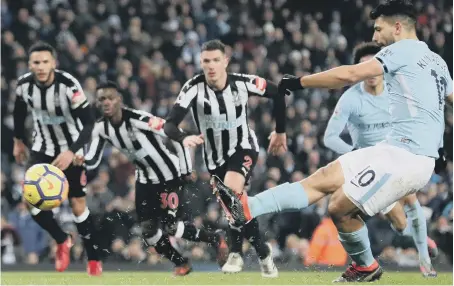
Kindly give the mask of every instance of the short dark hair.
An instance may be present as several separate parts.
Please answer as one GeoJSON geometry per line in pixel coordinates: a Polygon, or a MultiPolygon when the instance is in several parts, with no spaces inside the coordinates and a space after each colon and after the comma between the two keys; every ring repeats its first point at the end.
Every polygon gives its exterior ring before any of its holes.
{"type": "Polygon", "coordinates": [[[411,19],[413,23],[416,23],[417,12],[414,6],[410,0],[388,0],[382,4],[380,4],[374,9],[370,13],[370,18],[374,20],[382,16],[388,17],[397,16],[405,16],[411,19]]]}
{"type": "Polygon", "coordinates": [[[56,52],[55,48],[51,45],[45,42],[41,41],[39,41],[31,46],[28,51],[28,54],[30,57],[31,53],[36,52],[46,51],[50,52],[53,57],[55,58],[56,56],[56,52]]]}
{"type": "Polygon", "coordinates": [[[216,39],[215,40],[211,40],[206,42],[202,44],[201,50],[204,51],[210,51],[219,50],[223,53],[225,53],[225,44],[220,41],[221,40],[216,39]]]}
{"type": "Polygon", "coordinates": [[[377,43],[373,42],[364,42],[366,43],[361,43],[356,46],[355,47],[353,51],[354,64],[358,64],[359,63],[361,58],[365,56],[374,55],[376,55],[381,49],[381,48],[377,43]]]}
{"type": "Polygon", "coordinates": [[[98,85],[96,89],[97,90],[103,89],[110,88],[116,89],[118,92],[118,87],[116,83],[112,81],[105,81],[107,82],[103,82],[98,85]]]}

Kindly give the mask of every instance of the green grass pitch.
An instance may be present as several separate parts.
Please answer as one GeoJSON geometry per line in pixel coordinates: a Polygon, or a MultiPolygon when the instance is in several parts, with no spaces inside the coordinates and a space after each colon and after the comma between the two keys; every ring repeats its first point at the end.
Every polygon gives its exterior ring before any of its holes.
{"type": "MultiPolygon", "coordinates": [[[[121,272],[104,272],[102,277],[88,277],[86,273],[80,272],[66,272],[62,273],[50,272],[1,272],[1,285],[8,285],[107,285],[309,285],[327,285],[341,273],[339,272],[281,272],[279,278],[275,279],[262,279],[259,272],[247,272],[231,275],[215,272],[196,272],[184,277],[173,277],[170,272],[121,272]]],[[[438,277],[434,279],[424,279],[419,272],[385,272],[380,281],[370,284],[385,285],[453,285],[453,273],[439,273],[438,277]]]]}

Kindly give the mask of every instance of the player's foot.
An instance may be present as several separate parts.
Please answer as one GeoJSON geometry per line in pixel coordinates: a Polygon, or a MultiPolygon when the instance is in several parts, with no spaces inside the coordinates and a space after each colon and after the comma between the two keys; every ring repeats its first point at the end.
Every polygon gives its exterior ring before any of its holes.
{"type": "Polygon", "coordinates": [[[437,257],[439,253],[439,251],[436,242],[429,237],[427,237],[427,241],[429,254],[432,259],[437,257]]]}
{"type": "Polygon", "coordinates": [[[69,237],[62,243],[57,245],[57,249],[55,259],[55,268],[58,272],[62,272],[66,270],[69,265],[70,261],[70,250],[73,245],[71,236],[67,236],[69,237]]]}
{"type": "Polygon", "coordinates": [[[437,273],[433,267],[431,263],[428,263],[423,261],[421,262],[420,263],[420,270],[422,274],[425,278],[433,278],[437,277],[437,273]]]}
{"type": "Polygon", "coordinates": [[[87,272],[89,276],[101,276],[102,272],[102,263],[101,261],[89,260],[87,264],[87,272]]]}
{"type": "Polygon", "coordinates": [[[240,199],[238,196],[233,190],[228,187],[216,176],[212,176],[210,182],[213,192],[216,196],[227,217],[231,224],[238,226],[243,225],[252,219],[249,212],[244,210],[248,210],[247,202],[247,195],[240,195],[240,199]]]}
{"type": "Polygon", "coordinates": [[[219,241],[218,239],[217,250],[217,261],[221,268],[224,264],[225,264],[228,258],[229,252],[228,244],[227,243],[224,235],[222,231],[219,231],[218,233],[219,241]]]}
{"type": "Polygon", "coordinates": [[[278,270],[274,262],[272,252],[272,246],[268,243],[266,243],[269,249],[269,255],[264,259],[263,260],[259,259],[259,264],[261,269],[261,273],[262,277],[267,278],[277,278],[278,276],[278,270]]]}
{"type": "Polygon", "coordinates": [[[174,270],[174,275],[177,276],[185,276],[192,272],[192,267],[190,263],[189,262],[180,266],[176,266],[174,270]]]}
{"type": "Polygon", "coordinates": [[[230,253],[226,262],[222,268],[222,271],[225,273],[237,273],[242,271],[244,263],[243,259],[239,253],[230,253]]]}
{"type": "Polygon", "coordinates": [[[383,271],[379,264],[375,261],[371,266],[367,267],[362,267],[358,266],[353,262],[341,276],[333,281],[333,283],[356,282],[370,282],[375,281],[380,279],[383,273],[383,271]]]}

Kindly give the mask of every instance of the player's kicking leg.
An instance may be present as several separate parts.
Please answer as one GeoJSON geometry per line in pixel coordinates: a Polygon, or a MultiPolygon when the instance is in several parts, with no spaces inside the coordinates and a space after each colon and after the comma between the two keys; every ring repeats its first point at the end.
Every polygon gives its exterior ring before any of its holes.
{"type": "Polygon", "coordinates": [[[388,208],[382,211],[391,222],[391,226],[399,235],[412,236],[419,253],[420,269],[424,277],[436,277],[437,274],[431,263],[431,258],[435,258],[438,254],[438,248],[435,242],[431,238],[427,236],[427,228],[425,215],[421,206],[415,194],[411,194],[400,200],[400,203],[396,203],[388,208]],[[403,204],[405,208],[401,208],[403,204]]]}
{"type": "Polygon", "coordinates": [[[385,144],[379,144],[373,147],[366,148],[345,154],[336,161],[321,169],[306,179],[300,182],[291,184],[287,183],[261,193],[254,197],[237,198],[230,189],[214,178],[212,182],[217,192],[236,223],[245,223],[254,217],[267,213],[279,212],[285,210],[304,208],[330,193],[335,193],[330,200],[329,212],[338,229],[340,240],[354,262],[340,278],[335,281],[341,282],[348,281],[364,282],[379,279],[382,271],[378,264],[373,258],[367,233],[367,228],[357,214],[361,211],[371,216],[408,194],[423,187],[429,181],[434,165],[434,160],[428,157],[415,155],[403,149],[385,144]]]}

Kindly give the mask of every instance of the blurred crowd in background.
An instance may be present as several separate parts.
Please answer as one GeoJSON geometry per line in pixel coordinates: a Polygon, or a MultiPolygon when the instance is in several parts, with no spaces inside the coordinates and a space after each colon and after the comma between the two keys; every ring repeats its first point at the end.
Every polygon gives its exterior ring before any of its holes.
{"type": "MultiPolygon", "coordinates": [[[[300,76],[352,62],[351,50],[357,43],[372,40],[373,24],[368,14],[378,1],[358,0],[319,0],[315,1],[277,0],[109,0],[100,1],[74,0],[1,0],[2,41],[1,46],[1,124],[1,215],[2,263],[37,263],[52,260],[55,243],[34,223],[20,197],[24,168],[15,164],[12,155],[12,114],[17,77],[27,72],[27,49],[34,41],[45,40],[57,48],[59,68],[72,74],[80,81],[87,96],[93,102],[97,84],[107,79],[116,81],[127,105],[165,118],[184,82],[200,72],[199,58],[203,41],[218,38],[228,45],[229,71],[260,75],[277,83],[285,72],[300,76]]],[[[249,122],[257,134],[262,147],[249,191],[254,194],[283,182],[300,180],[339,156],[323,146],[323,133],[332,111],[343,90],[316,90],[299,91],[287,98],[287,128],[289,151],[278,157],[267,155],[268,135],[273,129],[270,102],[265,99],[251,98],[249,102],[249,122]]],[[[145,248],[140,237],[141,230],[135,222],[134,203],[134,168],[125,156],[112,149],[107,149],[101,168],[91,175],[87,195],[87,203],[102,235],[101,245],[106,261],[146,261],[152,265],[162,260],[152,249],[145,248]]],[[[344,265],[347,257],[337,240],[336,229],[326,215],[327,200],[301,211],[260,217],[262,233],[273,245],[276,259],[311,264],[344,265]]],[[[452,109],[447,109],[445,142],[450,162],[445,173],[433,176],[429,184],[417,194],[427,216],[429,234],[436,240],[445,254],[439,258],[440,263],[452,263],[452,135],[452,109]]],[[[447,61],[452,76],[452,44],[453,16],[452,1],[416,0],[415,4],[419,13],[417,22],[419,37],[447,61]]],[[[194,172],[184,205],[188,220],[194,220],[196,224],[213,230],[226,228],[227,224],[207,184],[209,175],[204,166],[200,150],[194,152],[194,172]]],[[[385,219],[378,216],[367,221],[374,254],[391,264],[413,266],[420,264],[412,239],[396,236],[385,219]]],[[[196,260],[213,260],[215,252],[207,246],[174,240],[180,251],[196,260]]],[[[67,202],[55,212],[66,231],[77,233],[67,202]]],[[[72,249],[73,260],[83,260],[83,248],[80,240],[72,249]]],[[[190,116],[183,127],[194,129],[190,116]]],[[[250,248],[245,241],[244,252],[250,253],[250,248]]],[[[348,142],[350,137],[345,133],[342,137],[348,142]]]]}

